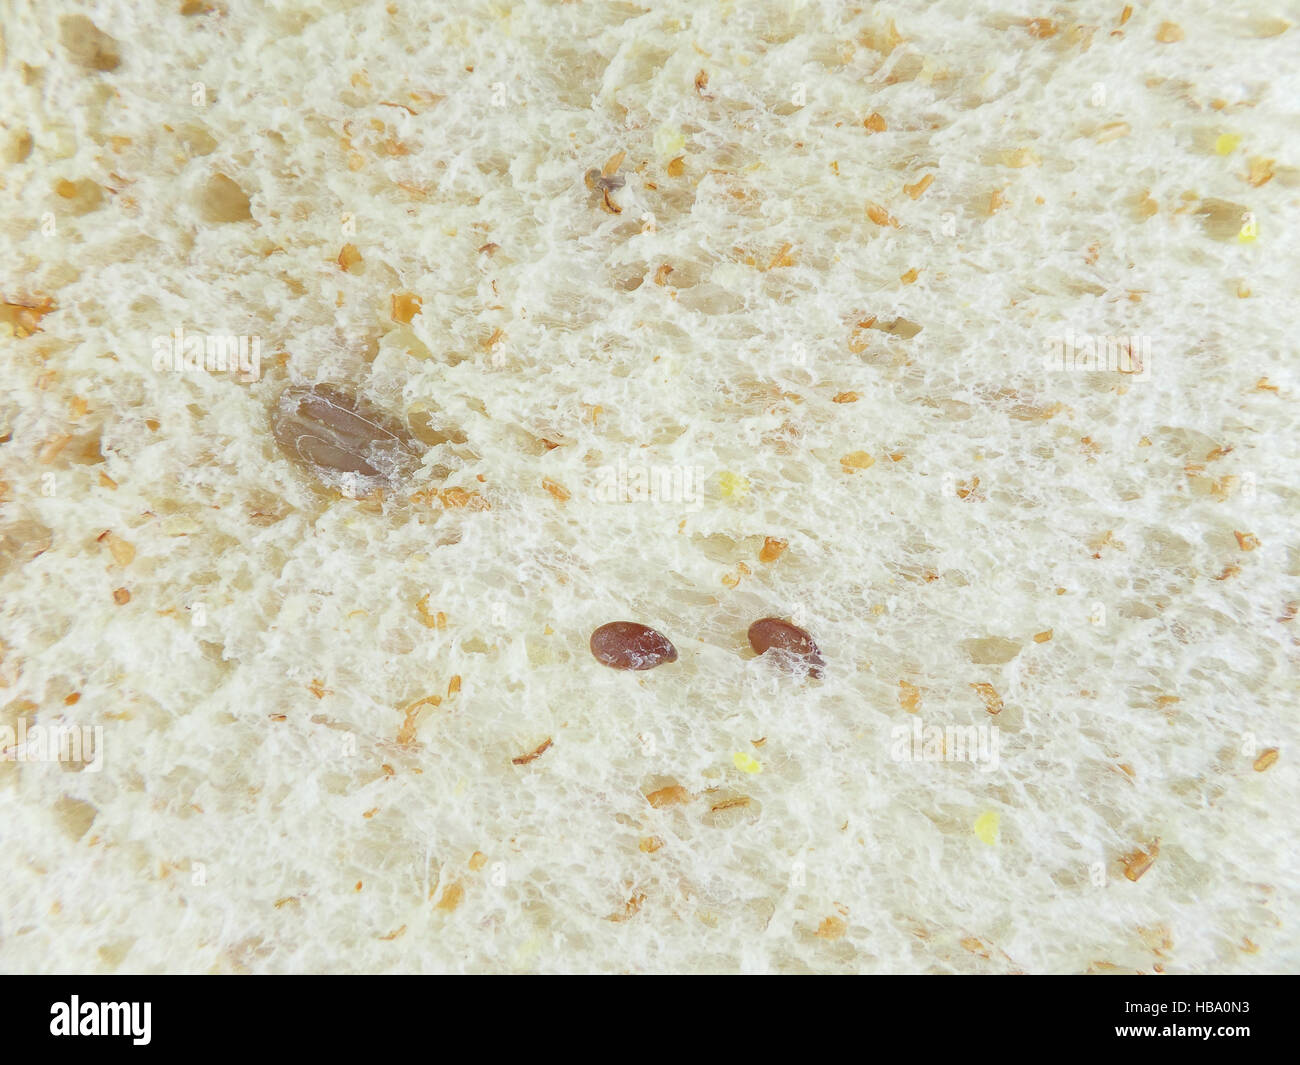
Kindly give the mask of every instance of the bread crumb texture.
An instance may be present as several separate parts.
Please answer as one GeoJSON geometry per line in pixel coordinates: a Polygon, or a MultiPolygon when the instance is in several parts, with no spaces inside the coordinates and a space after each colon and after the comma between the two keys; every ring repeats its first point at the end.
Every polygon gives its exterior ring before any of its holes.
{"type": "Polygon", "coordinates": [[[0,29],[0,337],[7,383],[0,405],[0,966],[6,972],[1271,972],[1300,969],[1297,740],[1297,438],[1298,26],[1258,5],[931,3],[418,3],[22,0],[0,29]],[[594,629],[627,618],[663,633],[679,655],[650,672],[607,669],[587,649],[594,629]],[[821,649],[824,676],[751,652],[746,629],[764,616],[791,620],[821,649]],[[273,423],[288,388],[338,396],[338,413],[273,423]]]}

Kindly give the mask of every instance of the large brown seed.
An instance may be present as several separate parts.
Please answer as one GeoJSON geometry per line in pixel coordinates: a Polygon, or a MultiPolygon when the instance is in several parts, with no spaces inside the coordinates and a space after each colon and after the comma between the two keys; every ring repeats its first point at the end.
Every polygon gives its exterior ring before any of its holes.
{"type": "Polygon", "coordinates": [[[272,435],[288,457],[329,486],[354,487],[364,492],[393,481],[414,467],[417,457],[409,433],[362,400],[331,384],[308,387],[294,386],[283,391],[271,418],[272,435]]]}
{"type": "Polygon", "coordinates": [[[748,640],[757,654],[762,655],[770,651],[776,651],[779,657],[786,658],[791,665],[801,666],[809,671],[813,677],[820,678],[825,663],[816,644],[808,632],[784,620],[768,616],[753,623],[748,630],[748,640]]]}
{"type": "Polygon", "coordinates": [[[604,665],[623,670],[645,670],[677,660],[677,651],[671,642],[656,630],[635,622],[612,622],[597,628],[590,637],[590,648],[595,658],[604,665]]]}

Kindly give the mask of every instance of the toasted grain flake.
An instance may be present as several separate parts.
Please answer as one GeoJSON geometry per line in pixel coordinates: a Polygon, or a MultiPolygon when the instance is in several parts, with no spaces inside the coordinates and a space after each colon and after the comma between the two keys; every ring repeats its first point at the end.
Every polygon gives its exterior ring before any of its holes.
{"type": "Polygon", "coordinates": [[[912,268],[902,275],[900,277],[900,281],[905,285],[909,285],[915,283],[919,275],[919,271],[915,268],[912,268]]]}
{"type": "Polygon", "coordinates": [[[690,797],[686,789],[678,785],[673,785],[656,790],[646,795],[646,799],[653,808],[660,808],[687,803],[690,797]]]}
{"type": "Polygon", "coordinates": [[[1184,40],[1185,34],[1183,30],[1178,24],[1166,21],[1161,23],[1156,32],[1155,39],[1161,43],[1176,43],[1184,40]]]}
{"type": "Polygon", "coordinates": [[[460,487],[453,487],[441,490],[438,494],[438,498],[445,509],[467,509],[479,511],[483,511],[491,509],[489,502],[476,491],[469,491],[460,487]]]}
{"type": "Polygon", "coordinates": [[[561,502],[564,502],[571,498],[571,493],[560,484],[548,478],[542,478],[542,484],[543,488],[556,499],[561,502]]]}
{"type": "Polygon", "coordinates": [[[884,227],[889,226],[896,228],[900,228],[896,219],[882,206],[877,203],[872,202],[867,204],[866,211],[867,215],[872,222],[878,226],[884,227]]]}
{"type": "Polygon", "coordinates": [[[850,472],[870,468],[875,462],[874,458],[865,451],[855,451],[843,456],[840,460],[841,465],[845,472],[850,472]]]}
{"type": "Polygon", "coordinates": [[[851,391],[847,391],[836,394],[831,401],[838,404],[845,404],[859,402],[860,396],[858,393],[851,391]]]}
{"type": "Polygon", "coordinates": [[[1053,637],[1053,629],[1048,629],[1034,634],[1033,639],[1035,643],[1044,643],[1050,641],[1053,637]]]}
{"type": "Polygon", "coordinates": [[[697,93],[703,94],[703,90],[707,87],[709,80],[709,76],[706,71],[700,70],[694,78],[694,86],[697,93]]]}
{"type": "Polygon", "coordinates": [[[391,300],[391,319],[400,324],[409,324],[416,315],[421,313],[422,301],[420,297],[410,292],[393,293],[391,300]]]}
{"type": "Polygon", "coordinates": [[[446,616],[444,612],[433,612],[428,609],[428,603],[430,596],[426,595],[416,603],[416,607],[421,623],[426,627],[432,629],[446,629],[446,616]]]}
{"type": "Polygon", "coordinates": [[[820,922],[815,934],[819,938],[830,941],[838,940],[846,934],[847,924],[842,918],[835,916],[829,916],[820,922]]]}
{"type": "Polygon", "coordinates": [[[859,40],[861,44],[885,56],[890,55],[894,49],[905,41],[899,32],[892,17],[883,28],[869,28],[860,35],[859,40]]]}
{"type": "Polygon", "coordinates": [[[130,601],[131,597],[130,592],[124,587],[120,587],[113,591],[113,597],[116,604],[120,606],[125,605],[130,601]]]}
{"type": "Polygon", "coordinates": [[[1234,475],[1226,475],[1222,477],[1214,480],[1210,483],[1210,493],[1216,500],[1224,501],[1231,495],[1237,479],[1234,475]]]}
{"type": "Polygon", "coordinates": [[[1136,849],[1128,854],[1121,857],[1120,861],[1124,866],[1124,876],[1132,882],[1136,882],[1151,868],[1159,853],[1159,845],[1158,841],[1146,849],[1136,849]]]}
{"type": "Polygon", "coordinates": [[[1033,18],[1026,21],[1025,27],[1028,34],[1037,39],[1047,39],[1057,34],[1060,28],[1054,21],[1044,18],[1033,18]]]}
{"type": "Polygon", "coordinates": [[[871,132],[883,132],[887,131],[887,122],[878,112],[874,112],[864,120],[864,127],[871,132]]]}
{"type": "Polygon", "coordinates": [[[15,338],[22,339],[42,331],[39,325],[41,318],[58,308],[53,297],[38,295],[30,298],[3,299],[0,303],[0,322],[9,322],[12,326],[15,338]]]}
{"type": "Polygon", "coordinates": [[[118,487],[117,482],[101,471],[98,480],[101,486],[114,490],[118,487]]]}
{"type": "Polygon", "coordinates": [[[512,758],[512,764],[517,765],[523,765],[528,764],[540,757],[543,754],[554,744],[552,738],[548,738],[534,750],[525,754],[512,758]]]}
{"type": "Polygon", "coordinates": [[[452,676],[448,686],[448,697],[461,691],[462,681],[462,677],[458,674],[452,676]]]}
{"type": "Polygon", "coordinates": [[[323,699],[325,695],[334,693],[331,689],[326,688],[320,679],[313,678],[310,684],[307,686],[309,691],[318,699],[323,699]]]}
{"type": "Polygon", "coordinates": [[[916,713],[921,703],[921,692],[919,688],[904,679],[900,679],[898,697],[900,707],[909,713],[916,713]]]}
{"type": "Polygon", "coordinates": [[[969,684],[979,694],[985,705],[987,712],[992,715],[998,715],[1003,709],[1003,700],[991,684],[983,682],[969,684]]]}
{"type": "Polygon", "coordinates": [[[771,563],[776,561],[786,550],[788,546],[788,540],[770,537],[765,537],[764,543],[758,554],[759,561],[763,563],[771,563]]]}
{"type": "Polygon", "coordinates": [[[605,919],[611,922],[624,922],[637,914],[641,908],[647,897],[643,892],[636,892],[624,905],[623,910],[610,915],[605,919]]]}
{"type": "Polygon", "coordinates": [[[750,797],[746,796],[737,796],[717,802],[711,806],[711,812],[718,812],[730,809],[748,806],[752,801],[750,797]]]}
{"type": "Polygon", "coordinates": [[[57,435],[44,443],[37,454],[37,461],[41,464],[51,464],[73,439],[72,435],[67,433],[57,435]]]}
{"type": "Polygon", "coordinates": [[[1128,136],[1131,132],[1131,127],[1129,123],[1122,121],[1116,121],[1104,125],[1099,128],[1094,138],[1097,143],[1107,143],[1128,136]]]}
{"type": "Polygon", "coordinates": [[[1131,18],[1133,11],[1132,5],[1125,5],[1121,13],[1118,25],[1123,26],[1131,18]]]}
{"type": "Polygon", "coordinates": [[[466,891],[460,881],[454,881],[443,890],[435,908],[444,912],[453,912],[462,902],[466,891]]]}
{"type": "Polygon", "coordinates": [[[684,156],[678,156],[669,161],[666,167],[667,174],[671,177],[680,177],[685,171],[684,156]]]}
{"type": "Polygon", "coordinates": [[[1260,542],[1258,538],[1255,534],[1248,532],[1242,532],[1234,530],[1234,535],[1242,551],[1252,551],[1260,546],[1260,542]]]}
{"type": "Polygon", "coordinates": [[[475,851],[468,860],[468,866],[470,870],[476,872],[482,870],[486,865],[488,858],[482,851],[475,851]]]}
{"type": "Polygon", "coordinates": [[[999,152],[999,160],[1003,166],[1017,169],[1040,164],[1042,159],[1031,149],[1023,147],[999,152]]]}
{"type": "Polygon", "coordinates": [[[991,216],[997,212],[1001,207],[1005,205],[1005,201],[1002,189],[994,189],[990,194],[988,206],[988,214],[991,216]]]}
{"type": "Polygon", "coordinates": [[[782,267],[794,266],[795,260],[788,254],[793,246],[790,242],[786,242],[770,261],[766,269],[770,270],[782,267]]]}
{"type": "Polygon", "coordinates": [[[615,177],[622,164],[626,157],[626,150],[615,153],[603,165],[601,169],[601,177],[607,180],[607,187],[617,188],[622,186],[609,181],[615,177]]]}
{"type": "Polygon", "coordinates": [[[1277,762],[1280,754],[1279,749],[1275,747],[1270,747],[1261,752],[1254,762],[1253,767],[1254,771],[1259,772],[1264,772],[1277,762]]]}
{"type": "Polygon", "coordinates": [[[934,179],[933,174],[926,174],[913,184],[909,185],[904,185],[904,190],[911,199],[916,200],[925,192],[932,183],[934,179]]]}
{"type": "Polygon", "coordinates": [[[136,553],[134,546],[127,541],[117,536],[110,531],[106,531],[98,539],[106,543],[116,563],[124,568],[134,560],[136,553]]]}
{"type": "Polygon", "coordinates": [[[1251,186],[1258,187],[1264,185],[1274,177],[1274,171],[1275,159],[1257,157],[1251,159],[1246,180],[1251,186]]]}
{"type": "Polygon", "coordinates": [[[656,836],[649,836],[641,839],[639,843],[639,849],[645,853],[654,853],[663,847],[665,842],[662,837],[656,836]]]}
{"type": "Polygon", "coordinates": [[[362,256],[355,244],[347,243],[342,248],[336,260],[338,264],[345,272],[350,270],[351,267],[362,261],[362,256]]]}
{"type": "Polygon", "coordinates": [[[401,745],[408,745],[413,743],[423,711],[426,706],[435,707],[441,704],[441,698],[437,696],[427,696],[413,702],[406,707],[404,713],[404,721],[397,734],[397,743],[401,745]]]}

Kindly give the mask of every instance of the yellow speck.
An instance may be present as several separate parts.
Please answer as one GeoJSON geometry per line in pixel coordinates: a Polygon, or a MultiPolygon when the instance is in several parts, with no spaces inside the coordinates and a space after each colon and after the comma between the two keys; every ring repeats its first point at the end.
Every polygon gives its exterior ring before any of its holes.
{"type": "Polygon", "coordinates": [[[657,155],[662,159],[670,160],[682,154],[686,143],[685,135],[681,129],[675,125],[666,123],[657,128],[654,135],[654,147],[657,155]]]}
{"type": "Polygon", "coordinates": [[[1215,142],[1215,150],[1218,155],[1222,156],[1226,156],[1230,154],[1237,148],[1242,138],[1238,135],[1225,133],[1218,136],[1215,142]]]}
{"type": "Polygon", "coordinates": [[[742,498],[748,494],[751,486],[748,477],[728,471],[723,471],[719,478],[721,492],[724,497],[735,499],[742,498]]]}
{"type": "Polygon", "coordinates": [[[736,752],[733,756],[733,761],[737,768],[744,772],[752,774],[756,774],[762,772],[762,765],[755,759],[751,756],[743,752],[736,752]]]}
{"type": "Polygon", "coordinates": [[[996,811],[985,811],[976,818],[973,827],[974,833],[981,842],[991,846],[996,844],[999,831],[1000,817],[996,811]]]}

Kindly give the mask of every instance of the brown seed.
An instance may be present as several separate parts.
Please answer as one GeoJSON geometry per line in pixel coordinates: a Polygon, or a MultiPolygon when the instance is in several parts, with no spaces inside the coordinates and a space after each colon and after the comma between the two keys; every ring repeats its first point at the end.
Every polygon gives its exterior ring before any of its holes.
{"type": "Polygon", "coordinates": [[[748,640],[757,654],[762,655],[773,649],[790,665],[798,666],[809,671],[814,678],[821,678],[824,661],[817,646],[808,632],[784,620],[772,616],[755,622],[748,630],[748,640]]]}
{"type": "Polygon", "coordinates": [[[413,443],[402,426],[394,424],[363,401],[332,385],[318,385],[310,387],[290,387],[283,392],[271,419],[272,434],[285,454],[330,487],[354,488],[361,495],[413,468],[416,458],[413,443]]]}
{"type": "Polygon", "coordinates": [[[636,622],[612,622],[597,628],[590,637],[590,648],[595,658],[603,664],[617,669],[632,670],[645,670],[677,660],[677,650],[667,638],[655,630],[636,622]]]}

